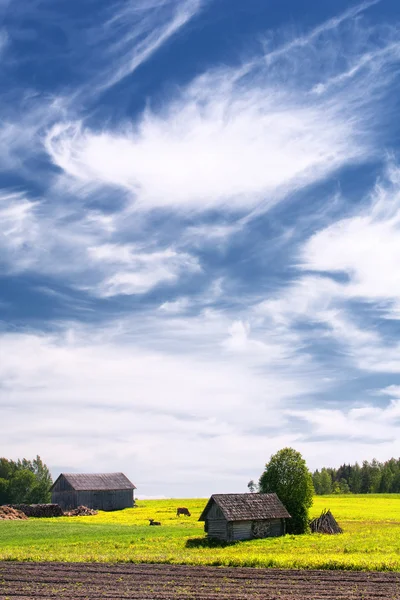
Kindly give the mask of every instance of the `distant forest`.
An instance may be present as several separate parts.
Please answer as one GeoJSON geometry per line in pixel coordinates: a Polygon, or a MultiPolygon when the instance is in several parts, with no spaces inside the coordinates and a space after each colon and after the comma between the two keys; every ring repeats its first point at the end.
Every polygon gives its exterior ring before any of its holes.
{"type": "Polygon", "coordinates": [[[312,476],[316,494],[320,495],[336,493],[340,494],[347,493],[400,493],[400,459],[391,458],[390,460],[382,463],[374,459],[370,462],[364,460],[361,466],[357,463],[348,465],[344,464],[337,469],[333,468],[323,468],[314,472],[312,476]]]}

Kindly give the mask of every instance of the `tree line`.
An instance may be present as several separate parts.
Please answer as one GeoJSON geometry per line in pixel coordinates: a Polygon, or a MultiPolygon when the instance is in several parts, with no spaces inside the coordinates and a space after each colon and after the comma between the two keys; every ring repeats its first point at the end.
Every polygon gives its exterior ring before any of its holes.
{"type": "Polygon", "coordinates": [[[316,495],[353,493],[356,494],[379,493],[400,493],[400,459],[392,458],[384,462],[380,462],[375,459],[370,462],[364,460],[360,466],[357,462],[353,464],[344,464],[337,468],[324,468],[314,471],[312,478],[316,495]]]}
{"type": "Polygon", "coordinates": [[[47,503],[51,501],[51,495],[50,488],[52,484],[52,480],[50,472],[39,456],[32,460],[22,459],[15,461],[4,458],[0,458],[0,505],[7,504],[19,504],[24,503],[28,504],[47,503]]]}

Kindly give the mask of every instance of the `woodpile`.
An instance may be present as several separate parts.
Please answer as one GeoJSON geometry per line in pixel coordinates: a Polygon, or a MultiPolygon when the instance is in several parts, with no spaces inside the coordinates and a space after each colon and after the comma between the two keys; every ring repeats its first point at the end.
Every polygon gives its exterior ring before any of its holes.
{"type": "Polygon", "coordinates": [[[91,509],[85,506],[80,506],[75,509],[73,509],[69,511],[64,512],[64,516],[88,516],[97,515],[99,511],[92,509],[91,509]]]}
{"type": "Polygon", "coordinates": [[[0,520],[27,520],[27,517],[23,512],[9,506],[0,506],[0,520]]]}
{"type": "Polygon", "coordinates": [[[63,512],[61,508],[58,504],[34,504],[30,505],[26,504],[16,504],[14,505],[9,505],[10,507],[20,511],[24,513],[27,517],[46,518],[56,517],[63,516],[63,512]]]}
{"type": "Polygon", "coordinates": [[[319,517],[311,521],[310,528],[312,533],[335,534],[343,533],[343,531],[336,521],[332,514],[330,510],[324,510],[319,517]]]}

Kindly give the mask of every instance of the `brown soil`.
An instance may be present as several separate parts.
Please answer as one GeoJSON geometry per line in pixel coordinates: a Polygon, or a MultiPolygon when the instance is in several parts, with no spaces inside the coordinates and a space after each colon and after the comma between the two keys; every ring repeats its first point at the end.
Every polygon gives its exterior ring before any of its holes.
{"type": "Polygon", "coordinates": [[[101,598],[108,600],[130,599],[137,600],[283,600],[400,600],[400,573],[277,570],[240,568],[198,567],[167,565],[149,565],[81,563],[14,563],[2,562],[0,566],[0,600],[50,600],[67,598],[71,600],[97,600],[101,598]]]}
{"type": "Polygon", "coordinates": [[[26,520],[27,516],[21,511],[11,507],[7,506],[0,506],[0,520],[26,520]]]}

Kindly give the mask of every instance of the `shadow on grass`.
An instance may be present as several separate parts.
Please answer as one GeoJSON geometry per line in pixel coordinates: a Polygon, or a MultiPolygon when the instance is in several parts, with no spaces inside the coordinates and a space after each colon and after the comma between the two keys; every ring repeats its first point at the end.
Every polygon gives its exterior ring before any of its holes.
{"type": "Polygon", "coordinates": [[[238,543],[237,541],[228,542],[222,540],[209,538],[205,537],[199,538],[191,538],[186,541],[185,546],[187,548],[223,548],[228,546],[232,546],[238,543]]]}

